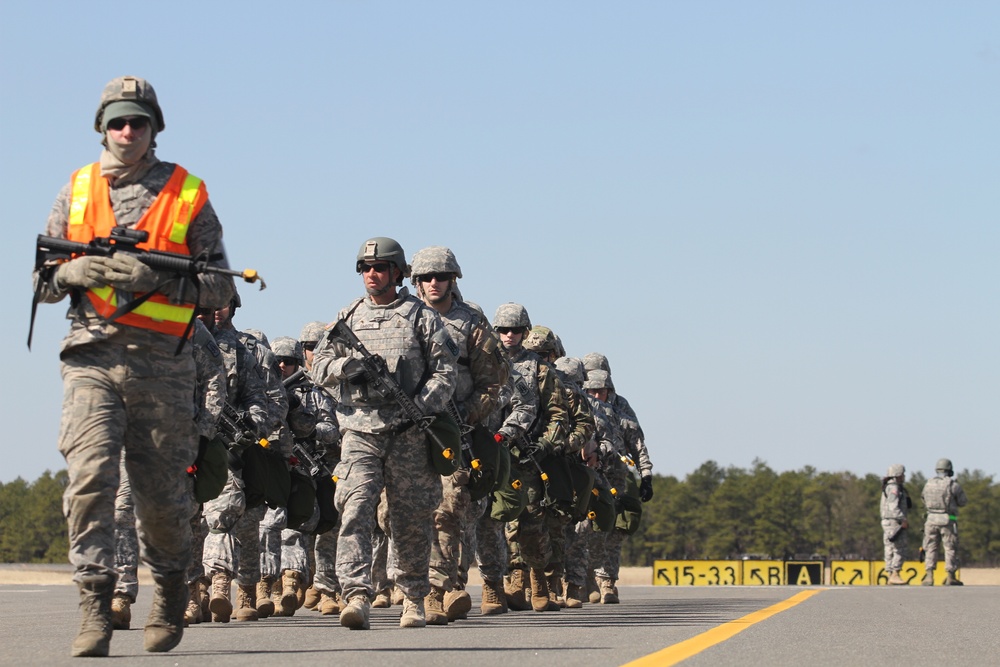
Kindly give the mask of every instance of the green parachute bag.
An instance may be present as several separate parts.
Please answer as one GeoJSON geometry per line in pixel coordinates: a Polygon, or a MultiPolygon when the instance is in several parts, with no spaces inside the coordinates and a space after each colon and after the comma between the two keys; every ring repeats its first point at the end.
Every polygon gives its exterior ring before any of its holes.
{"type": "Polygon", "coordinates": [[[265,504],[273,508],[286,507],[291,489],[290,471],[282,455],[278,452],[259,445],[252,445],[247,447],[243,453],[243,479],[245,486],[246,508],[250,509],[265,504]]]}
{"type": "Polygon", "coordinates": [[[512,521],[517,518],[526,506],[528,501],[527,490],[518,478],[511,479],[509,452],[506,448],[501,448],[500,460],[501,462],[500,469],[502,473],[506,468],[506,473],[494,488],[490,513],[491,518],[498,521],[507,522],[512,521]],[[502,464],[506,460],[506,465],[502,464]]]}
{"type": "Polygon", "coordinates": [[[194,495],[197,502],[202,503],[208,502],[218,497],[226,484],[228,472],[228,450],[225,444],[218,438],[209,439],[200,437],[198,456],[189,470],[194,482],[194,495]]]}
{"type": "Polygon", "coordinates": [[[602,532],[610,532],[615,528],[617,515],[615,498],[608,487],[598,481],[592,489],[587,516],[591,520],[593,529],[602,532]]]}
{"type": "Polygon", "coordinates": [[[618,512],[616,520],[615,528],[623,531],[630,535],[635,533],[639,528],[642,512],[642,505],[639,495],[639,488],[632,475],[628,475],[625,492],[616,495],[618,512]]]}
{"type": "Polygon", "coordinates": [[[320,535],[333,529],[336,525],[339,514],[336,508],[334,500],[336,488],[336,478],[323,475],[316,477],[316,500],[320,513],[319,520],[313,534],[320,535]]]}
{"type": "Polygon", "coordinates": [[[569,472],[573,487],[574,501],[571,510],[570,516],[575,523],[587,518],[592,497],[592,491],[595,485],[596,477],[595,471],[581,461],[570,459],[568,463],[569,472]]]}
{"type": "Polygon", "coordinates": [[[548,455],[539,462],[539,466],[547,479],[542,478],[546,504],[565,516],[570,516],[575,505],[574,486],[574,481],[571,476],[569,459],[562,455],[548,455]]]}
{"type": "Polygon", "coordinates": [[[287,512],[287,528],[295,530],[308,521],[312,516],[315,509],[317,495],[316,486],[311,477],[293,468],[290,472],[290,489],[286,506],[287,512]]]}
{"type": "MultiPolygon", "coordinates": [[[[468,488],[472,500],[476,501],[487,496],[495,487],[500,471],[501,446],[495,441],[491,432],[482,426],[476,426],[470,434],[472,456],[470,477],[468,488]]],[[[507,464],[509,470],[509,458],[507,464]]]]}
{"type": "Polygon", "coordinates": [[[426,437],[431,464],[440,475],[446,477],[452,475],[459,469],[461,448],[461,431],[455,419],[447,412],[437,413],[426,432],[426,437]]]}

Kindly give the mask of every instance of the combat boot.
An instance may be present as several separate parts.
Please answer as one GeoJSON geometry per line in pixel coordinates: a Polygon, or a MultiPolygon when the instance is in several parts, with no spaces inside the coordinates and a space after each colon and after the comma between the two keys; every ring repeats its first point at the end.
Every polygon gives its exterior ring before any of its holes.
{"type": "Polygon", "coordinates": [[[501,597],[500,586],[484,580],[482,586],[482,591],[481,614],[484,616],[495,615],[507,613],[501,601],[501,597]]]}
{"type": "MultiPolygon", "coordinates": [[[[432,585],[431,590],[424,599],[425,621],[425,625],[447,625],[449,620],[444,610],[443,604],[445,593],[443,589],[432,585]]],[[[403,626],[401,621],[401,627],[410,627],[408,626],[403,626]]]]}
{"type": "Polygon", "coordinates": [[[547,575],[548,593],[549,600],[555,603],[561,608],[565,608],[567,605],[565,599],[563,598],[562,577],[558,574],[547,575]]]}
{"type": "Polygon", "coordinates": [[[898,572],[891,572],[889,575],[887,584],[892,585],[906,585],[906,581],[903,580],[898,572]]]}
{"type": "Polygon", "coordinates": [[[201,617],[204,622],[209,622],[211,615],[209,608],[211,581],[206,575],[198,578],[197,582],[198,586],[198,599],[201,609],[201,617]]]}
{"type": "Polygon", "coordinates": [[[259,614],[256,608],[256,587],[251,584],[237,584],[237,593],[236,616],[236,621],[257,621],[259,618],[259,614]]]}
{"type": "Polygon", "coordinates": [[[283,582],[280,574],[272,578],[274,579],[271,588],[271,594],[270,599],[274,607],[273,615],[278,616],[281,608],[281,600],[283,592],[283,582]]]}
{"type": "Polygon", "coordinates": [[[354,630],[368,630],[370,627],[370,602],[365,594],[353,595],[340,613],[340,624],[344,627],[354,630]]]}
{"type": "Polygon", "coordinates": [[[259,618],[263,619],[270,617],[274,613],[275,609],[274,603],[271,599],[272,589],[274,582],[274,577],[268,576],[263,576],[257,584],[256,591],[256,607],[258,612],[259,618]]]}
{"type": "Polygon", "coordinates": [[[550,600],[547,582],[544,570],[539,568],[531,568],[530,572],[531,590],[531,596],[530,600],[532,609],[537,612],[552,611],[559,611],[560,608],[558,604],[550,600]]]}
{"type": "Polygon", "coordinates": [[[391,596],[390,600],[392,605],[398,606],[403,604],[405,597],[402,591],[399,587],[394,586],[392,590],[391,596]]]}
{"type": "Polygon", "coordinates": [[[184,614],[188,599],[188,588],[185,582],[185,573],[181,572],[162,577],[157,580],[151,608],[144,631],[144,649],[148,652],[168,652],[179,644],[183,636],[184,624],[184,614]]]}
{"type": "Polygon", "coordinates": [[[314,610],[320,602],[321,596],[320,592],[313,586],[310,586],[305,592],[303,604],[303,607],[310,610],[314,610]]]}
{"type": "Polygon", "coordinates": [[[211,612],[211,618],[213,622],[229,623],[232,611],[232,605],[230,597],[230,592],[232,580],[229,574],[225,572],[215,572],[212,577],[212,588],[211,597],[209,601],[209,608],[211,612]]]}
{"type": "Polygon", "coordinates": [[[933,575],[933,571],[927,571],[921,582],[921,586],[934,586],[933,575]]]}
{"type": "Polygon", "coordinates": [[[609,579],[597,577],[597,581],[599,588],[601,597],[600,602],[603,604],[617,604],[620,602],[613,582],[609,579]]]}
{"type": "Polygon", "coordinates": [[[576,609],[581,608],[583,604],[583,592],[580,586],[578,586],[572,583],[567,583],[565,600],[567,608],[576,609]]]}
{"type": "Polygon", "coordinates": [[[601,602],[601,593],[596,581],[596,578],[592,570],[588,572],[587,582],[586,582],[588,597],[588,601],[593,604],[597,604],[601,602]]]}
{"type": "Polygon", "coordinates": [[[112,625],[114,630],[130,630],[131,612],[130,608],[131,600],[126,594],[117,592],[113,596],[111,602],[112,625]]]}
{"type": "MultiPolygon", "coordinates": [[[[427,625],[425,614],[425,606],[423,598],[410,599],[405,597],[402,606],[403,607],[399,625],[402,628],[421,628],[427,625]]],[[[445,616],[445,622],[447,622],[447,617],[445,616]]]]}
{"type": "Polygon", "coordinates": [[[188,584],[188,602],[185,609],[184,620],[186,626],[202,623],[201,607],[199,599],[199,584],[197,580],[188,584]]]}
{"type": "Polygon", "coordinates": [[[523,611],[527,610],[531,607],[525,596],[525,588],[527,584],[524,569],[516,568],[510,571],[509,575],[509,579],[505,585],[505,592],[507,601],[509,608],[515,611],[523,611]]]}
{"type": "Polygon", "coordinates": [[[115,581],[110,575],[84,575],[78,585],[80,593],[80,609],[82,617],[80,629],[72,644],[71,651],[72,657],[106,657],[109,653],[110,640],[113,632],[111,607],[115,581]]]}
{"type": "Polygon", "coordinates": [[[468,612],[471,610],[472,604],[471,596],[464,590],[455,589],[446,593],[444,597],[444,609],[449,621],[467,619],[468,612]]]}
{"type": "Polygon", "coordinates": [[[317,610],[323,615],[336,615],[341,613],[341,607],[336,593],[332,596],[328,595],[325,593],[321,593],[321,598],[320,602],[317,606],[317,610]]]}
{"type": "Polygon", "coordinates": [[[943,585],[948,586],[962,586],[965,584],[956,578],[954,572],[947,572],[945,582],[944,580],[943,585]]]}
{"type": "Polygon", "coordinates": [[[282,578],[282,590],[275,613],[276,616],[288,617],[293,616],[298,606],[298,598],[300,587],[300,576],[297,571],[285,569],[282,578]]]}
{"type": "Polygon", "coordinates": [[[390,608],[392,603],[389,589],[384,589],[376,594],[375,598],[372,604],[372,608],[390,608]]]}

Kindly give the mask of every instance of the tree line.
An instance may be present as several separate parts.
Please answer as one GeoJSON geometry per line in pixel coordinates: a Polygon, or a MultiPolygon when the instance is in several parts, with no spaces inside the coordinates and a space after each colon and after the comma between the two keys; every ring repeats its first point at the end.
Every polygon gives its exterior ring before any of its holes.
{"type": "MultiPolygon", "coordinates": [[[[622,565],[649,566],[656,559],[738,559],[746,556],[772,558],[817,558],[879,560],[883,558],[882,533],[879,516],[880,476],[872,473],[861,478],[849,472],[819,472],[811,467],[779,473],[758,459],[750,469],[734,467],[723,468],[709,460],[682,480],[672,476],[654,475],[654,499],[645,504],[640,529],[624,543],[622,565]]],[[[47,471],[31,484],[20,478],[0,486],[0,562],[41,563],[67,562],[68,540],[61,499],[68,478],[65,470],[53,474],[47,471]]],[[[979,470],[957,474],[970,502],[959,515],[960,563],[966,566],[1000,567],[1000,486],[979,470]]],[[[918,472],[905,482],[914,504],[909,514],[909,559],[917,559],[925,512],[919,495],[926,479],[918,472]]]]}

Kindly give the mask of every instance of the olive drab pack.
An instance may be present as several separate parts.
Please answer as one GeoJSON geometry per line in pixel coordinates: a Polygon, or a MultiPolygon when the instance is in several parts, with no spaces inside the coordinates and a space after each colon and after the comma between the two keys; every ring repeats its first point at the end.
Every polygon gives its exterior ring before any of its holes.
{"type": "Polygon", "coordinates": [[[272,508],[286,506],[291,489],[291,479],[289,469],[281,453],[255,444],[246,448],[242,455],[244,489],[247,510],[265,504],[272,508]]]}
{"type": "Polygon", "coordinates": [[[317,495],[316,486],[311,477],[293,468],[289,472],[290,488],[286,504],[287,512],[287,529],[295,530],[311,519],[315,508],[317,495]]]}
{"type": "Polygon", "coordinates": [[[489,429],[479,425],[472,430],[469,437],[473,461],[477,463],[476,469],[471,472],[468,490],[471,498],[474,502],[485,497],[494,489],[501,471],[500,463],[501,447],[494,439],[489,429]]]}
{"type": "Polygon", "coordinates": [[[226,483],[228,474],[228,450],[225,444],[218,438],[209,439],[202,437],[199,443],[198,457],[189,470],[194,480],[194,493],[197,503],[204,503],[215,499],[220,495],[226,483]]]}
{"type": "Polygon", "coordinates": [[[639,528],[642,512],[642,503],[639,496],[639,488],[633,476],[629,475],[626,482],[626,488],[623,493],[620,489],[616,496],[617,514],[615,528],[623,531],[630,535],[635,533],[639,528]]]}
{"type": "Polygon", "coordinates": [[[461,461],[461,432],[457,423],[450,413],[444,411],[436,415],[430,425],[426,437],[430,459],[435,470],[441,475],[447,477],[458,471],[461,461]]]}
{"type": "Polygon", "coordinates": [[[510,477],[511,467],[509,449],[500,447],[500,471],[496,488],[493,493],[490,514],[492,519],[503,522],[509,522],[517,518],[527,505],[528,500],[526,488],[519,479],[510,477]]]}
{"type": "Polygon", "coordinates": [[[601,481],[597,481],[591,492],[591,497],[587,517],[591,519],[594,530],[602,532],[611,532],[615,527],[617,514],[615,498],[612,494],[609,487],[601,481]]]}

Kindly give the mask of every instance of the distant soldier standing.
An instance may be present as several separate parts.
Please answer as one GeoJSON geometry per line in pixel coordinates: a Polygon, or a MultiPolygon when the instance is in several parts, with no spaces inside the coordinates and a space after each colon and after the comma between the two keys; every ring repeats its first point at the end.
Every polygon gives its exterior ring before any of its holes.
{"type": "MultiPolygon", "coordinates": [[[[81,595],[82,626],[72,646],[73,656],[107,656],[112,633],[111,602],[115,581],[114,507],[122,448],[132,487],[143,558],[153,573],[155,591],[143,644],[147,651],[168,652],[181,641],[188,590],[185,579],[191,555],[190,518],[194,509],[193,484],[186,471],[198,454],[198,436],[194,404],[196,373],[190,345],[177,352],[179,337],[185,335],[197,301],[214,306],[225,304],[234,290],[229,277],[203,274],[196,285],[146,266],[133,255],[117,252],[112,258],[86,255],[34,272],[36,291],[40,302],[55,303],[70,295],[70,331],[61,346],[61,369],[65,392],[58,448],[67,460],[69,480],[64,496],[70,546],[69,553],[81,595]],[[136,307],[112,320],[126,302],[136,307]]],[[[103,91],[94,122],[104,147],[100,160],[76,170],[55,201],[47,223],[47,235],[87,243],[120,227],[149,232],[139,247],[195,257],[203,254],[216,266],[225,266],[221,227],[202,181],[175,164],[160,161],[154,153],[156,135],[164,129],[163,115],[153,88],[144,80],[129,75],[111,80],[103,91]]]]}
{"type": "Polygon", "coordinates": [[[960,484],[954,480],[952,463],[949,459],[943,458],[937,461],[936,468],[937,476],[927,481],[922,492],[922,498],[928,513],[924,527],[925,575],[921,583],[926,586],[933,586],[933,572],[937,562],[937,546],[940,539],[945,555],[945,568],[947,573],[944,585],[964,585],[954,576],[958,566],[957,552],[958,544],[958,531],[957,520],[958,508],[966,505],[968,501],[965,493],[960,484]]]}
{"type": "Polygon", "coordinates": [[[905,467],[901,464],[894,464],[888,468],[886,477],[882,478],[882,491],[880,503],[881,524],[883,529],[885,567],[889,585],[905,585],[906,581],[901,578],[900,573],[905,557],[908,524],[906,512],[913,506],[904,485],[905,477],[905,467]]]}

